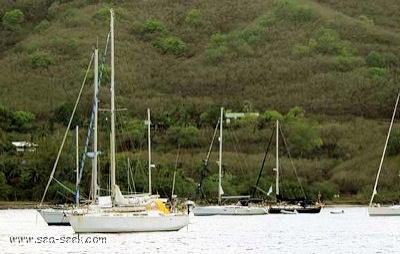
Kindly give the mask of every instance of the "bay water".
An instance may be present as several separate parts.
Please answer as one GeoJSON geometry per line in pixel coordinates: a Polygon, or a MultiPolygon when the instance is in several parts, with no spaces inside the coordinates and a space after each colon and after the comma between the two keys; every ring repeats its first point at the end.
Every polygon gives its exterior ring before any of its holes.
{"type": "Polygon", "coordinates": [[[141,253],[268,253],[396,253],[400,253],[400,217],[369,217],[366,207],[329,207],[324,209],[318,214],[284,214],[252,216],[217,216],[191,217],[189,226],[175,232],[131,233],[107,234],[75,234],[71,226],[48,226],[35,209],[22,209],[0,210],[0,253],[141,253]],[[331,211],[343,211],[341,214],[332,214],[331,211]]]}

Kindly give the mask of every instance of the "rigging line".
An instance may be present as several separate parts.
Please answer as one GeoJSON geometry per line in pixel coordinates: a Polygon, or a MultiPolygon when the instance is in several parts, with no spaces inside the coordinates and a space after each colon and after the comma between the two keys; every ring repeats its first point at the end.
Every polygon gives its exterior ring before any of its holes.
{"type": "Polygon", "coordinates": [[[42,206],[43,202],[48,190],[49,186],[51,182],[54,178],[54,174],[60,158],[62,150],[66,140],[68,133],[69,130],[71,126],[72,122],[74,116],[84,88],[89,71],[94,57],[94,53],[93,52],[87,68],[86,73],[79,92],[78,97],[75,103],[66,131],[63,138],[62,143],[60,147],[51,173],[47,184],[39,206],[42,206]]]}
{"type": "Polygon", "coordinates": [[[72,194],[75,194],[74,191],[69,188],[56,179],[54,177],[54,181],[65,189],[72,194]]]}
{"type": "Polygon", "coordinates": [[[396,114],[397,109],[400,96],[400,93],[398,93],[397,97],[396,102],[392,116],[391,122],[389,128],[382,155],[379,167],[377,174],[373,191],[372,196],[370,201],[369,206],[371,206],[375,195],[377,194],[377,187],[380,174],[382,168],[383,162],[385,156],[386,150],[388,143],[391,131],[396,114]]]}
{"type": "Polygon", "coordinates": [[[180,150],[180,146],[178,143],[178,150],[175,162],[174,174],[173,175],[173,182],[171,194],[171,200],[173,199],[175,187],[175,183],[176,173],[178,165],[179,154],[180,150]]]}
{"type": "Polygon", "coordinates": [[[283,134],[283,132],[281,128],[279,128],[280,133],[287,151],[292,167],[293,168],[299,184],[303,195],[306,200],[307,198],[303,187],[299,176],[297,170],[295,166],[289,150],[286,140],[283,134]]]}
{"type": "MultiPolygon", "coordinates": [[[[239,153],[240,149],[239,145],[236,144],[239,144],[238,140],[239,140],[229,125],[229,133],[231,134],[233,142],[233,145],[238,159],[239,159],[238,161],[241,172],[242,173],[244,173],[243,167],[241,162],[239,153]],[[239,146],[239,150],[238,148],[239,146]]],[[[245,165],[248,169],[248,164],[247,164],[245,159],[243,159],[244,163],[247,165],[245,165]]]]}
{"type": "Polygon", "coordinates": [[[253,190],[252,195],[254,197],[256,190],[258,187],[259,182],[264,168],[267,156],[268,153],[271,145],[272,140],[274,136],[275,130],[274,132],[275,126],[276,123],[275,123],[272,130],[270,138],[268,144],[263,160],[258,176],[255,187],[253,190]]]}
{"type": "Polygon", "coordinates": [[[196,189],[196,196],[200,194],[201,194],[202,197],[205,197],[204,193],[202,190],[203,183],[205,176],[206,172],[208,172],[208,164],[211,153],[212,148],[218,131],[218,129],[220,122],[220,118],[218,118],[218,121],[214,130],[214,131],[211,143],[209,147],[208,151],[206,155],[206,158],[203,163],[202,168],[200,172],[200,179],[196,189]]]}
{"type": "MultiPolygon", "coordinates": [[[[87,152],[89,144],[92,129],[95,115],[95,111],[97,110],[95,107],[96,99],[93,103],[92,111],[87,133],[84,149],[82,153],[80,169],[79,170],[79,177],[77,187],[75,193],[75,195],[77,195],[79,191],[79,183],[81,182],[83,171],[83,169],[85,165],[87,152]]],[[[98,98],[98,94],[100,90],[101,86],[101,82],[103,73],[105,67],[106,55],[108,47],[108,45],[110,37],[110,33],[109,31],[108,35],[104,52],[103,53],[101,70],[100,71],[98,79],[98,86],[97,93],[94,97],[98,98]]]]}

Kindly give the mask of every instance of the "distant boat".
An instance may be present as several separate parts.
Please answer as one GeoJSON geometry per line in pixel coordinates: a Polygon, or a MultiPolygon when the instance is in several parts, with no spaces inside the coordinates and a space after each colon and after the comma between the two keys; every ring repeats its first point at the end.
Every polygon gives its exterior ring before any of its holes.
{"type": "Polygon", "coordinates": [[[304,198],[300,200],[296,199],[295,200],[291,199],[288,199],[280,195],[279,183],[280,179],[279,178],[280,174],[279,153],[279,135],[280,131],[279,124],[279,120],[277,120],[275,125],[276,129],[276,165],[274,169],[276,176],[275,181],[276,179],[275,186],[275,193],[277,200],[277,204],[271,204],[269,208],[268,213],[272,214],[276,214],[283,213],[283,211],[292,212],[297,211],[297,213],[319,213],[322,208],[322,204],[318,203],[315,205],[309,204],[309,201],[307,201],[303,190],[304,198]]]}
{"type": "Polygon", "coordinates": [[[341,211],[330,211],[330,214],[344,214],[344,210],[339,210],[341,211]]]}
{"type": "MultiPolygon", "coordinates": [[[[218,163],[219,167],[218,197],[218,205],[208,206],[197,206],[192,210],[194,215],[197,216],[225,215],[261,215],[269,213],[264,207],[258,206],[254,206],[250,204],[248,206],[238,205],[222,205],[222,196],[224,193],[222,187],[222,154],[223,134],[222,136],[223,128],[223,108],[221,108],[221,115],[219,121],[220,130],[219,141],[219,159],[218,163]]],[[[240,196],[236,197],[223,197],[226,199],[233,198],[237,199],[244,198],[249,198],[249,196],[240,196]]]]}
{"type": "Polygon", "coordinates": [[[380,163],[376,177],[375,183],[371,198],[368,209],[368,212],[370,216],[400,216],[400,205],[381,206],[379,203],[373,203],[374,199],[374,197],[378,194],[377,189],[378,184],[381,171],[386,151],[391,132],[393,124],[395,118],[398,105],[400,96],[400,92],[397,96],[397,97],[392,117],[386,139],[380,163]]]}

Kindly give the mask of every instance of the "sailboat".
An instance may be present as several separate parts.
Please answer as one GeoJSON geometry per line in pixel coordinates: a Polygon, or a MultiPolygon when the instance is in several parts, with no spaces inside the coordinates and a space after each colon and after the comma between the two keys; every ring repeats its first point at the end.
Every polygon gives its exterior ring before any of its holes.
{"type": "MultiPolygon", "coordinates": [[[[98,206],[98,209],[85,209],[75,210],[71,213],[67,214],[68,219],[73,229],[77,233],[109,233],[132,232],[174,231],[179,230],[189,224],[189,215],[186,213],[171,213],[159,199],[154,200],[150,198],[150,204],[134,206],[133,204],[141,200],[136,196],[131,197],[122,195],[118,185],[116,184],[115,135],[115,111],[114,68],[114,13],[111,8],[110,13],[111,57],[111,113],[110,158],[111,197],[102,197],[109,201],[107,207],[98,206]]],[[[149,195],[142,197],[148,199],[149,195]]]]}
{"type": "MultiPolygon", "coordinates": [[[[194,215],[197,216],[223,215],[259,215],[266,214],[269,212],[263,207],[256,206],[230,205],[221,205],[224,192],[222,188],[222,150],[223,138],[222,134],[223,128],[223,113],[224,109],[221,108],[220,124],[219,145],[219,159],[218,163],[219,167],[218,195],[218,205],[208,206],[197,206],[192,210],[194,215]]],[[[242,196],[236,197],[223,197],[226,198],[249,198],[249,196],[242,196]]]]}
{"type": "Polygon", "coordinates": [[[275,192],[277,203],[270,206],[268,212],[271,214],[276,214],[299,213],[320,213],[322,206],[319,201],[316,205],[309,205],[307,201],[303,189],[304,199],[302,200],[287,200],[282,196],[280,195],[279,182],[280,173],[279,152],[279,135],[280,131],[279,126],[279,120],[277,120],[275,125],[276,129],[276,165],[274,169],[276,175],[275,180],[275,192]]]}
{"type": "MultiPolygon", "coordinates": [[[[69,226],[70,224],[67,218],[66,214],[70,211],[71,207],[66,205],[59,205],[51,207],[44,207],[43,204],[46,195],[51,182],[54,180],[72,194],[76,195],[75,196],[75,200],[76,204],[79,204],[79,198],[76,191],[75,193],[55,179],[54,176],[63,148],[75,114],[77,106],[79,102],[84,86],[86,82],[86,78],[90,68],[93,58],[95,63],[94,66],[95,74],[94,78],[95,92],[95,99],[97,95],[96,93],[98,77],[97,71],[98,53],[96,48],[92,56],[89,64],[77,99],[67,127],[61,144],[51,173],[45,190],[40,203],[37,210],[41,216],[49,226],[69,226]]],[[[78,148],[78,144],[76,152],[77,156],[76,160],[77,162],[76,168],[77,178],[77,182],[76,186],[78,187],[79,183],[79,167],[78,148]]],[[[76,140],[77,145],[79,140],[76,140]]],[[[78,133],[76,135],[78,138],[78,133]]],[[[75,131],[78,132],[78,129],[75,131]]]]}
{"type": "Polygon", "coordinates": [[[397,97],[394,109],[387,136],[380,163],[375,181],[374,187],[369,205],[368,210],[369,215],[372,216],[400,216],[400,205],[382,206],[378,203],[373,203],[375,196],[378,194],[377,189],[378,184],[381,171],[386,151],[391,132],[393,124],[395,118],[398,105],[400,96],[400,92],[397,96],[397,97]]]}

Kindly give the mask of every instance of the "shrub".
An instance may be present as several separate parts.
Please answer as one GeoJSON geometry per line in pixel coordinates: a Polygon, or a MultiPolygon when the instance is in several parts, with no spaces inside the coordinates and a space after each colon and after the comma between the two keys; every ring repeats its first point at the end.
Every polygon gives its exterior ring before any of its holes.
{"type": "Polygon", "coordinates": [[[376,51],[371,51],[366,58],[367,65],[370,67],[378,67],[382,68],[386,66],[386,60],[384,56],[378,52],[376,51]]]}
{"type": "Polygon", "coordinates": [[[202,25],[202,14],[200,10],[196,9],[191,9],[187,14],[185,18],[185,23],[191,26],[198,26],[202,25]]]}
{"type": "Polygon", "coordinates": [[[9,11],[4,14],[2,21],[4,28],[15,31],[20,29],[20,26],[21,24],[24,20],[24,15],[22,11],[18,9],[14,9],[14,10],[9,11]]]}
{"type": "Polygon", "coordinates": [[[339,35],[336,31],[332,29],[321,28],[316,31],[315,35],[316,49],[319,53],[337,55],[341,53],[342,51],[343,46],[340,40],[339,35]]]}
{"type": "Polygon", "coordinates": [[[30,130],[32,128],[34,120],[35,120],[35,115],[30,112],[22,111],[17,111],[13,113],[12,123],[15,129],[22,132],[30,130]]]}
{"type": "Polygon", "coordinates": [[[52,57],[48,54],[44,52],[36,52],[29,55],[29,63],[32,68],[47,68],[54,63],[54,61],[52,57]]]}
{"type": "Polygon", "coordinates": [[[273,13],[277,18],[282,19],[288,20],[290,21],[303,23],[313,21],[317,19],[318,19],[319,15],[316,11],[309,6],[305,5],[298,4],[291,1],[278,1],[273,13]]]}
{"type": "Polygon", "coordinates": [[[366,58],[366,61],[369,67],[375,67],[382,68],[387,67],[391,65],[395,65],[398,63],[398,59],[397,56],[392,53],[390,53],[382,54],[376,51],[371,51],[366,58]]]}
{"type": "Polygon", "coordinates": [[[383,68],[373,67],[367,69],[367,74],[368,78],[369,78],[375,81],[379,81],[382,77],[386,76],[387,72],[388,72],[387,69],[383,68]]]}
{"type": "Polygon", "coordinates": [[[400,132],[396,132],[391,135],[388,143],[387,152],[388,156],[392,156],[396,155],[400,153],[400,132]]]}
{"type": "Polygon", "coordinates": [[[36,31],[40,31],[38,32],[46,30],[51,26],[51,23],[47,20],[46,19],[42,20],[37,26],[35,26],[34,30],[36,31]]]}
{"type": "Polygon", "coordinates": [[[106,6],[105,6],[100,9],[94,14],[93,18],[104,22],[109,22],[110,20],[110,8],[106,6]]]}
{"type": "Polygon", "coordinates": [[[225,54],[227,50],[227,47],[217,47],[219,48],[215,48],[207,49],[205,53],[206,54],[205,59],[206,62],[212,64],[216,64],[223,61],[225,57],[225,54]]]}
{"type": "Polygon", "coordinates": [[[266,122],[275,122],[277,120],[282,120],[283,118],[282,114],[275,110],[268,110],[264,112],[265,113],[261,115],[262,120],[266,122]]]}
{"type": "Polygon", "coordinates": [[[189,126],[187,127],[173,127],[168,130],[169,142],[171,144],[177,144],[182,147],[184,148],[193,147],[197,146],[199,143],[199,130],[194,126],[189,126]]]}
{"type": "Polygon", "coordinates": [[[306,157],[311,156],[314,150],[322,146],[323,143],[321,138],[314,127],[306,123],[298,122],[293,122],[288,139],[288,143],[291,149],[290,150],[293,156],[297,156],[306,157]]]}
{"type": "Polygon", "coordinates": [[[287,114],[285,115],[285,119],[288,120],[295,120],[304,116],[305,110],[302,108],[298,106],[291,108],[287,114]]]}
{"type": "Polygon", "coordinates": [[[373,19],[370,18],[364,15],[361,15],[360,14],[359,19],[363,24],[370,25],[374,25],[374,23],[373,19]]]}
{"type": "Polygon", "coordinates": [[[167,37],[165,38],[161,38],[155,41],[153,45],[159,49],[160,49],[162,53],[171,53],[176,55],[180,55],[184,53],[186,50],[186,45],[181,39],[174,37],[167,37]]]}
{"type": "Polygon", "coordinates": [[[141,30],[142,34],[157,33],[164,35],[168,34],[167,33],[167,30],[165,26],[162,21],[154,19],[148,19],[142,24],[142,28],[141,30]]]}

